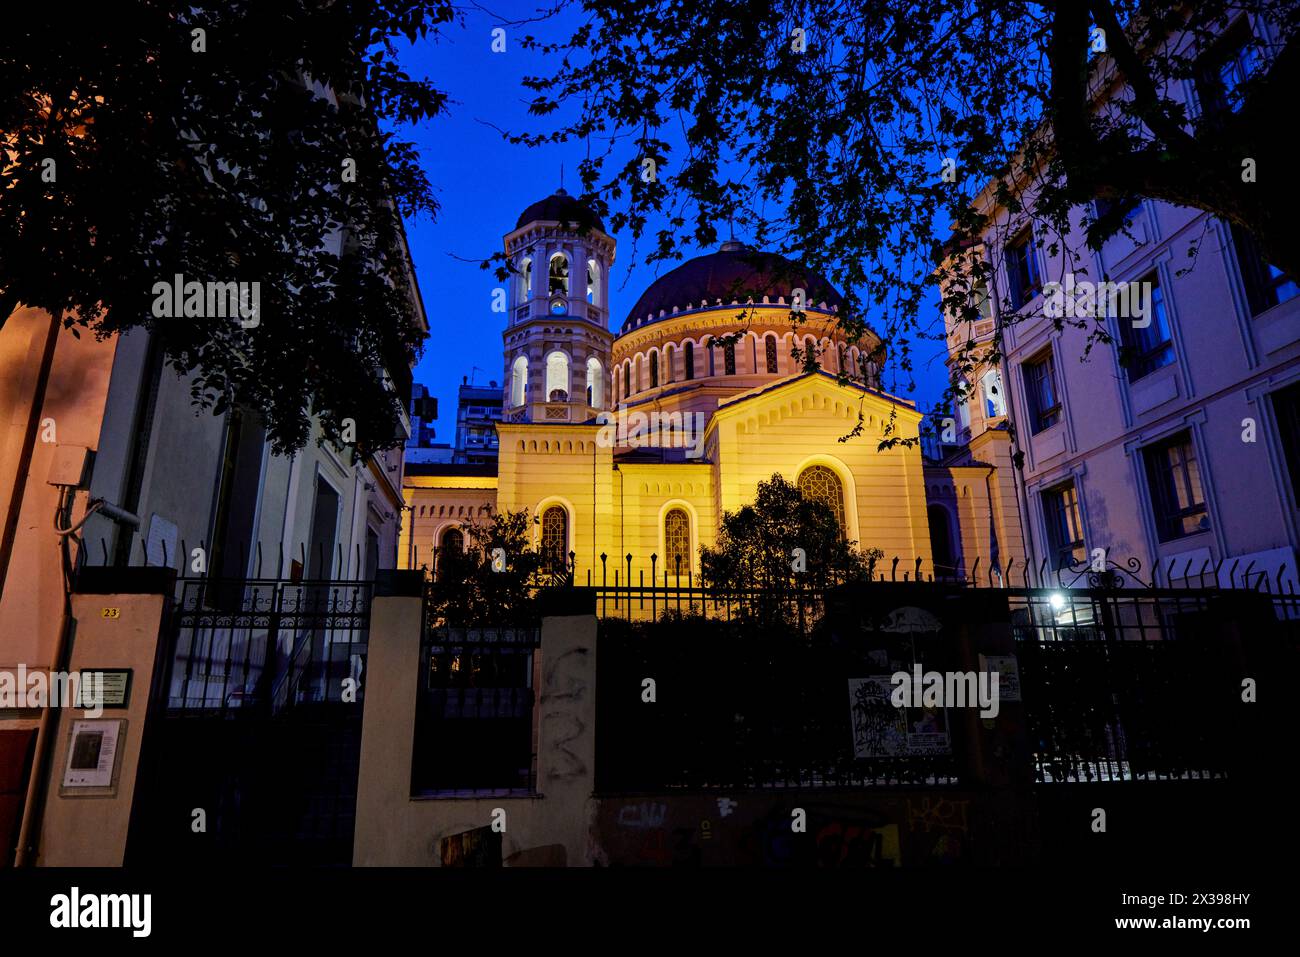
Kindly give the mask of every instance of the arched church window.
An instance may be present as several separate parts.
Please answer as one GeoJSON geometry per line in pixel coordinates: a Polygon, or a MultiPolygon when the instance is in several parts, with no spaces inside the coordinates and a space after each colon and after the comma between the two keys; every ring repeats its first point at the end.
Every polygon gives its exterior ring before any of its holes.
{"type": "Polygon", "coordinates": [[[831,469],[825,466],[815,465],[807,468],[800,474],[797,483],[798,488],[803,498],[824,504],[833,512],[842,531],[846,529],[843,486],[839,476],[831,469]]]}
{"type": "Polygon", "coordinates": [[[1005,415],[1006,411],[1005,398],[1003,393],[1000,373],[996,370],[989,370],[981,378],[981,383],[985,406],[985,416],[989,418],[1005,415]]]}
{"type": "Polygon", "coordinates": [[[545,393],[548,402],[567,401],[570,383],[569,378],[569,358],[566,353],[557,350],[548,354],[546,362],[545,393]]]}
{"type": "Polygon", "coordinates": [[[464,536],[461,530],[453,526],[446,529],[441,536],[434,559],[435,576],[452,575],[456,574],[454,570],[463,557],[464,549],[464,536]]]}
{"type": "Polygon", "coordinates": [[[595,305],[599,305],[598,301],[599,281],[599,268],[594,259],[587,260],[587,289],[586,296],[588,303],[595,305]]]}
{"type": "Polygon", "coordinates": [[[569,263],[567,257],[561,253],[555,253],[549,261],[549,295],[567,296],[569,292],[569,263]]]}
{"type": "Polygon", "coordinates": [[[691,566],[690,520],[684,509],[676,508],[666,513],[664,532],[666,570],[670,575],[683,576],[687,574],[691,566]]]}
{"type": "Polygon", "coordinates": [[[735,345],[734,341],[730,341],[724,344],[724,371],[726,375],[736,375],[736,366],[735,345]]]}
{"type": "Polygon", "coordinates": [[[632,368],[630,360],[625,360],[623,367],[623,387],[622,398],[626,400],[632,393],[632,387],[631,374],[632,368]]]}
{"type": "Polygon", "coordinates": [[[567,511],[561,506],[555,505],[549,507],[543,512],[541,524],[541,554],[544,570],[550,573],[563,572],[567,566],[568,522],[567,511]]]}
{"type": "Polygon", "coordinates": [[[659,383],[659,370],[658,355],[657,351],[651,351],[649,358],[650,380],[650,388],[656,388],[659,383]]]}
{"type": "Polygon", "coordinates": [[[530,257],[524,259],[521,264],[520,289],[520,294],[519,298],[520,302],[526,302],[532,297],[532,260],[530,257]]]}
{"type": "Polygon", "coordinates": [[[686,341],[684,348],[684,379],[689,380],[694,379],[694,346],[692,341],[686,341]]]}
{"type": "Polygon", "coordinates": [[[528,371],[528,365],[526,357],[518,356],[512,365],[510,394],[512,407],[522,406],[525,402],[528,371]]]}
{"type": "Polygon", "coordinates": [[[778,363],[777,344],[775,336],[769,334],[764,338],[766,369],[767,373],[775,375],[778,371],[778,363]]]}
{"type": "Polygon", "coordinates": [[[666,385],[674,381],[674,363],[675,353],[674,348],[670,343],[664,347],[664,365],[663,378],[666,385]]]}
{"type": "Polygon", "coordinates": [[[939,505],[930,505],[927,509],[932,556],[935,577],[950,578],[956,576],[956,563],[951,526],[947,510],[939,505]]]}
{"type": "Polygon", "coordinates": [[[604,407],[603,386],[603,368],[598,358],[591,356],[587,362],[587,402],[590,407],[600,409],[604,407]]]}

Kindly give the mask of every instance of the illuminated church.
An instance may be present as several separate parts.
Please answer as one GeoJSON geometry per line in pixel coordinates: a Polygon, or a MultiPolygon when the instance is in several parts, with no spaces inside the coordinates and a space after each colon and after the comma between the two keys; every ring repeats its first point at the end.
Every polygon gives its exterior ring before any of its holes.
{"type": "Polygon", "coordinates": [[[850,343],[836,324],[842,299],[825,279],[781,257],[728,241],[717,251],[690,260],[655,280],[612,333],[609,280],[617,245],[596,216],[562,190],[526,208],[503,243],[513,269],[503,341],[503,406],[495,465],[409,464],[404,483],[408,519],[399,548],[400,565],[433,567],[435,550],[464,547],[463,525],[495,510],[527,510],[535,516],[535,544],[554,567],[571,555],[575,583],[626,581],[630,553],[633,580],[698,575],[700,546],[714,543],[721,515],[753,502],[758,483],[778,472],[833,510],[850,540],[900,558],[899,573],[947,576],[1024,560],[1007,431],[995,417],[963,430],[964,445],[946,448],[942,458],[924,458],[920,445],[877,451],[885,427],[904,437],[917,436],[922,417],[913,402],[881,391],[874,332],[850,343]],[[843,367],[867,385],[842,384],[836,376],[843,367]],[[814,353],[821,368],[807,372],[802,357],[814,353]],[[796,328],[790,312],[799,304],[805,316],[796,328]],[[840,442],[859,423],[861,434],[840,442]]]}

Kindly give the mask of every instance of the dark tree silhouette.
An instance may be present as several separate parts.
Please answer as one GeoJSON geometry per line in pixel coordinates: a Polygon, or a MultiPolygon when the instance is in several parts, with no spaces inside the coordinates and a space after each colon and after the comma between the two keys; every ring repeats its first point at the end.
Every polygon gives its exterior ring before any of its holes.
{"type": "Polygon", "coordinates": [[[743,603],[742,612],[769,621],[783,621],[791,616],[789,601],[800,591],[817,591],[868,575],[868,566],[883,555],[877,548],[861,552],[846,538],[834,513],[826,505],[805,498],[797,487],[776,473],[769,480],[759,482],[753,504],[723,514],[716,547],[701,546],[701,578],[706,587],[722,595],[753,591],[753,601],[743,603]]]}
{"type": "Polygon", "coordinates": [[[208,5],[152,0],[81,6],[74,15],[58,5],[26,5],[0,30],[0,324],[21,304],[40,308],[101,336],[143,325],[158,336],[176,370],[192,374],[194,401],[219,413],[237,403],[262,411],[277,451],[297,449],[309,438],[312,413],[319,416],[327,439],[365,452],[397,445],[401,388],[384,384],[380,366],[401,383],[423,333],[412,319],[408,258],[398,216],[434,212],[436,205],[412,144],[379,127],[425,120],[444,110],[445,95],[398,67],[396,39],[424,37],[453,18],[447,0],[387,0],[379,3],[237,0],[208,5]],[[158,318],[152,312],[155,284],[180,275],[188,282],[260,282],[259,325],[244,328],[236,319],[158,318]],[[346,418],[355,421],[355,442],[346,444],[346,418]]]}
{"type": "MultiPolygon", "coordinates": [[[[579,169],[587,200],[611,227],[651,241],[648,261],[679,259],[682,240],[712,248],[729,223],[833,278],[850,301],[840,323],[855,333],[869,315],[905,379],[911,376],[911,342],[939,318],[930,296],[961,319],[973,322],[991,273],[982,255],[953,256],[954,250],[977,249],[994,203],[1030,218],[1041,241],[1053,247],[1081,217],[1087,244],[1094,248],[1124,228],[1125,202],[1144,196],[1208,211],[1251,232],[1271,264],[1300,276],[1300,195],[1290,181],[1290,138],[1280,134],[1300,82],[1299,6],[1292,0],[1059,0],[1043,3],[995,0],[581,0],[582,26],[563,44],[532,43],[562,58],[554,72],[530,79],[534,114],[566,118],[542,135],[517,134],[518,141],[582,140],[590,153],[579,169]],[[1229,56],[1243,17],[1251,18],[1242,52],[1229,56]],[[666,215],[669,228],[645,236],[654,214],[666,215]],[[1195,117],[1184,105],[1188,89],[1201,101],[1195,117]]],[[[1008,300],[1003,324],[1024,317],[1008,300]]]]}

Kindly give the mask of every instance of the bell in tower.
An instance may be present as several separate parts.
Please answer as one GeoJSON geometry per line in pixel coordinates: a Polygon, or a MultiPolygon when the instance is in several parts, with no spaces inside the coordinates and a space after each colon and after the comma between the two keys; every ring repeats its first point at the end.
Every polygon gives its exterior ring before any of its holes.
{"type": "Polygon", "coordinates": [[[586,423],[611,406],[609,358],[613,336],[608,327],[608,280],[615,253],[615,241],[605,233],[602,221],[590,209],[562,189],[526,208],[504,241],[506,255],[514,268],[509,321],[503,334],[505,377],[504,422],[586,423]]]}

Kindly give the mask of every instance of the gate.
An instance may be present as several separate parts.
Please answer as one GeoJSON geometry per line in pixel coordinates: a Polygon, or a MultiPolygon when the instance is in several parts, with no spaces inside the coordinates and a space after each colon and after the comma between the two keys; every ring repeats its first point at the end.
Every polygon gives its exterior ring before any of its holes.
{"type": "Polygon", "coordinates": [[[129,864],[175,860],[262,865],[347,865],[351,862],[366,656],[372,591],[371,582],[181,579],[158,682],[153,690],[127,852],[129,864]]]}

